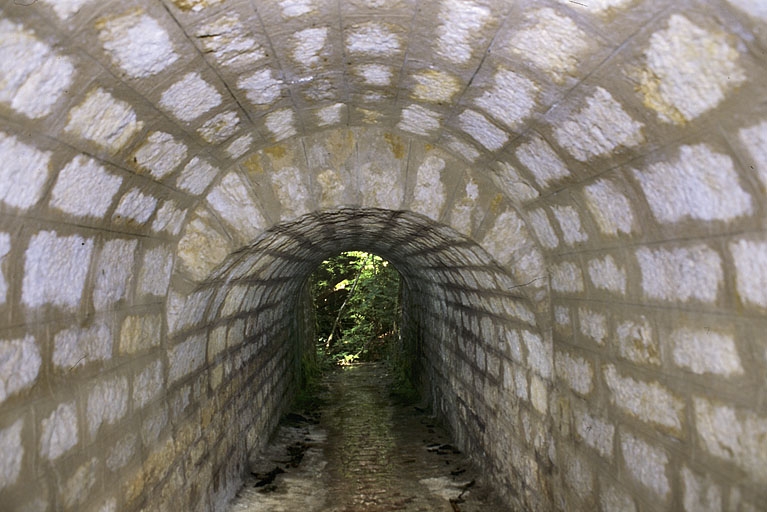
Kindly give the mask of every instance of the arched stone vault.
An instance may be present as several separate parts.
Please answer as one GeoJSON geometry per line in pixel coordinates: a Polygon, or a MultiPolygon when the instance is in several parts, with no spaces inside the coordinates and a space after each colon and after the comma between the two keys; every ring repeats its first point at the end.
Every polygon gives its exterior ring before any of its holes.
{"type": "Polygon", "coordinates": [[[426,388],[464,447],[482,460],[512,505],[528,510],[758,510],[767,500],[767,347],[767,242],[764,231],[767,178],[767,12],[761,0],[438,1],[382,0],[164,0],[160,1],[4,0],[0,2],[0,449],[0,502],[14,510],[218,510],[237,488],[247,451],[262,443],[290,395],[301,334],[301,281],[321,258],[349,247],[375,250],[396,263],[408,281],[407,333],[420,343],[426,388]]]}

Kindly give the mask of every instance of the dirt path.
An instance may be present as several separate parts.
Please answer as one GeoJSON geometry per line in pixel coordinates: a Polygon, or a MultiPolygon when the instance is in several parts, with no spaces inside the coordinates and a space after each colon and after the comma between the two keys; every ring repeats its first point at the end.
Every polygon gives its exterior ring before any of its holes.
{"type": "Polygon", "coordinates": [[[506,510],[480,482],[480,474],[452,444],[444,430],[434,424],[434,420],[418,407],[397,403],[390,394],[391,379],[383,365],[369,364],[344,368],[325,377],[315,405],[310,412],[292,413],[284,420],[271,444],[251,462],[253,472],[231,507],[231,512],[306,512],[313,511],[346,512],[368,511],[489,512],[506,510]]]}

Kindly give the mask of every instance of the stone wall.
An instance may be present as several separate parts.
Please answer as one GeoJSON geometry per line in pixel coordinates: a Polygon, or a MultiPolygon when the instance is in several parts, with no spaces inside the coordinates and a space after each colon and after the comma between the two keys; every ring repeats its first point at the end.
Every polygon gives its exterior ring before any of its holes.
{"type": "Polygon", "coordinates": [[[408,331],[418,341],[425,386],[464,447],[486,463],[511,502],[526,510],[758,510],[767,500],[766,320],[767,314],[767,103],[767,12],[760,0],[607,0],[595,1],[387,0],[161,0],[40,0],[33,2],[0,2],[0,454],[0,502],[14,510],[115,510],[220,509],[236,488],[247,452],[263,443],[295,388],[301,351],[300,295],[304,281],[322,259],[346,249],[371,250],[393,261],[408,285],[408,331]]]}

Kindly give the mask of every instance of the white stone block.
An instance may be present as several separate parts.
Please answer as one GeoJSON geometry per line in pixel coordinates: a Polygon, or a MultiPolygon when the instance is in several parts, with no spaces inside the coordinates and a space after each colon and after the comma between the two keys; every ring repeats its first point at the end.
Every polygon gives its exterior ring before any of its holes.
{"type": "Polygon", "coordinates": [[[606,365],[603,371],[605,383],[611,392],[611,401],[627,414],[648,423],[662,427],[671,432],[678,435],[682,430],[682,420],[684,416],[684,402],[679,399],[657,382],[638,381],[630,377],[621,376],[614,365],[606,365]]]}
{"type": "Polygon", "coordinates": [[[600,503],[603,510],[613,512],[636,512],[637,510],[635,503],[629,494],[601,477],[600,482],[600,503]]]}
{"type": "Polygon", "coordinates": [[[529,141],[521,145],[516,149],[515,154],[517,158],[532,174],[537,184],[542,187],[547,188],[550,184],[571,175],[566,165],[545,140],[539,136],[533,136],[529,141]]]}
{"type": "Polygon", "coordinates": [[[662,223],[673,223],[688,219],[708,221],[730,221],[753,213],[752,197],[741,188],[731,157],[726,155],[712,152],[705,144],[691,146],[684,146],[680,148],[678,160],[672,163],[663,162],[651,165],[644,171],[634,171],[633,174],[641,186],[655,218],[662,223]]]}
{"type": "Polygon", "coordinates": [[[746,80],[746,74],[738,62],[739,51],[730,44],[731,35],[722,32],[706,30],[696,25],[680,14],[672,14],[668,21],[668,28],[655,32],[645,53],[647,68],[640,72],[640,90],[643,94],[645,106],[656,111],[661,120],[681,124],[692,120],[716,106],[725,99],[726,95],[746,80]]]}
{"type": "Polygon", "coordinates": [[[723,278],[722,260],[718,253],[705,245],[692,246],[669,249],[660,248],[655,250],[643,247],[636,251],[636,257],[640,267],[642,276],[642,286],[645,297],[669,301],[686,301],[693,299],[705,302],[714,302],[717,298],[723,278]]]}
{"type": "Polygon", "coordinates": [[[615,432],[615,426],[602,419],[591,414],[586,407],[579,407],[574,412],[574,423],[575,429],[579,437],[588,445],[593,448],[603,457],[608,460],[612,460],[613,450],[613,440],[615,432]]]}
{"type": "Polygon", "coordinates": [[[763,190],[767,190],[767,120],[753,126],[741,129],[738,133],[741,144],[745,147],[749,154],[754,165],[751,170],[755,170],[761,182],[763,190]]]}
{"type": "Polygon", "coordinates": [[[239,79],[237,83],[237,87],[245,91],[246,96],[251,103],[255,105],[270,105],[280,98],[281,94],[282,80],[274,77],[274,73],[272,69],[268,68],[263,68],[253,73],[239,79]]]}
{"type": "Polygon", "coordinates": [[[94,439],[102,424],[114,424],[126,414],[128,409],[128,380],[124,377],[107,377],[102,379],[89,390],[87,401],[87,410],[86,414],[90,439],[94,439]]]}
{"type": "Polygon", "coordinates": [[[121,326],[120,335],[120,354],[134,354],[148,349],[160,345],[161,339],[161,331],[162,323],[160,314],[149,314],[144,316],[132,315],[126,316],[121,326]]]}
{"type": "Polygon", "coordinates": [[[291,109],[282,109],[269,113],[265,118],[265,124],[267,128],[272,134],[275,141],[280,141],[296,134],[297,130],[295,123],[295,112],[291,109]]]}
{"type": "Polygon", "coordinates": [[[627,320],[620,323],[616,328],[616,335],[618,343],[618,351],[621,357],[628,360],[639,363],[658,365],[660,364],[660,350],[657,342],[653,336],[653,331],[650,323],[645,316],[640,316],[633,320],[627,320]]]}
{"type": "Polygon", "coordinates": [[[153,196],[143,193],[139,188],[133,188],[122,197],[115,210],[112,217],[116,221],[123,221],[130,220],[140,224],[147,222],[154,212],[156,208],[158,200],[153,196]]]}
{"type": "Polygon", "coordinates": [[[110,448],[106,454],[106,458],[105,462],[106,466],[110,471],[115,472],[126,466],[136,452],[137,441],[138,437],[136,434],[131,432],[121,438],[110,448]]]}
{"type": "Polygon", "coordinates": [[[180,189],[195,195],[201,194],[213,180],[220,171],[205,160],[199,157],[194,157],[189,162],[182,170],[177,180],[177,185],[180,189]]]}
{"type": "Polygon", "coordinates": [[[75,402],[61,404],[46,418],[41,421],[41,429],[39,449],[40,451],[40,456],[49,460],[55,460],[76,446],[79,440],[78,431],[77,411],[75,402]]]}
{"type": "Polygon", "coordinates": [[[432,69],[427,70],[418,72],[412,75],[415,82],[413,89],[412,96],[416,99],[423,101],[440,104],[452,102],[453,97],[461,90],[461,82],[452,74],[443,71],[432,69]]]}
{"type": "Polygon", "coordinates": [[[528,357],[527,362],[529,368],[536,372],[545,379],[550,380],[552,376],[553,358],[553,344],[551,340],[546,341],[539,335],[523,329],[521,332],[524,343],[527,348],[528,357]]]}
{"type": "MultiPolygon", "coordinates": [[[[258,207],[252,194],[239,173],[233,171],[224,176],[220,183],[212,189],[206,198],[212,209],[216,211],[222,219],[231,225],[239,236],[248,241],[256,238],[265,227],[266,222],[258,207]]],[[[305,190],[301,191],[306,194],[305,190]]]]}
{"type": "Polygon", "coordinates": [[[195,34],[200,41],[205,52],[212,54],[215,60],[222,66],[239,68],[253,65],[266,57],[266,51],[252,36],[248,30],[234,14],[225,14],[214,18],[214,20],[202,26],[195,34]]]}
{"type": "Polygon", "coordinates": [[[99,32],[99,39],[115,64],[133,78],[145,78],[160,73],[179,59],[168,34],[158,21],[145,13],[142,9],[135,9],[115,17],[107,17],[98,21],[96,25],[99,32]]]}
{"type": "Polygon", "coordinates": [[[728,3],[739,9],[753,17],[763,21],[767,21],[767,4],[765,4],[759,0],[727,0],[728,3]]]}
{"type": "Polygon", "coordinates": [[[382,165],[379,161],[361,164],[358,172],[360,187],[363,198],[363,204],[367,207],[382,208],[394,210],[400,209],[404,196],[404,186],[401,169],[391,165],[382,165]]]}
{"type": "Polygon", "coordinates": [[[101,321],[88,328],[75,327],[63,330],[55,335],[54,340],[53,360],[54,366],[66,373],[72,372],[75,368],[86,365],[92,362],[105,361],[111,359],[113,351],[113,337],[110,327],[101,321]]]}
{"type": "Polygon", "coordinates": [[[21,434],[24,423],[24,419],[20,419],[5,429],[0,429],[0,451],[3,455],[3,460],[0,466],[0,490],[15,484],[21,471],[24,453],[24,449],[21,440],[21,434]]]}
{"type": "Polygon", "coordinates": [[[34,336],[28,335],[21,339],[7,340],[0,341],[0,404],[13,395],[33,385],[39,373],[42,361],[39,349],[34,336]]]}
{"type": "MultiPolygon", "coordinates": [[[[582,9],[594,13],[610,13],[619,9],[621,9],[631,4],[632,0],[594,0],[587,3],[582,3],[580,2],[573,4],[571,0],[557,0],[562,4],[575,9],[582,9]]],[[[606,510],[613,510],[609,508],[606,510]]]]}
{"type": "Polygon", "coordinates": [[[585,308],[579,308],[579,320],[580,332],[584,335],[600,345],[604,344],[607,337],[607,317],[604,315],[585,308]]]}
{"type": "Polygon", "coordinates": [[[530,400],[536,410],[545,416],[548,412],[548,392],[547,383],[537,375],[533,374],[530,380],[530,400]]]}
{"type": "Polygon", "coordinates": [[[121,177],[108,172],[96,161],[83,155],[78,155],[58,173],[56,182],[51,195],[50,206],[70,214],[80,217],[93,217],[100,218],[104,216],[111,205],[114,197],[123,181],[121,177]]]}
{"type": "Polygon", "coordinates": [[[314,27],[301,30],[294,33],[291,37],[292,47],[292,55],[293,59],[305,68],[310,68],[317,67],[321,62],[322,57],[326,53],[325,48],[327,41],[329,31],[327,27],[314,27]]]}
{"type": "Polygon", "coordinates": [[[574,490],[576,494],[585,499],[593,493],[595,480],[593,468],[586,458],[578,454],[565,454],[564,471],[564,478],[567,485],[574,490]]]}
{"type": "Polygon", "coordinates": [[[401,115],[401,119],[397,125],[398,129],[419,135],[428,136],[440,128],[441,120],[441,116],[437,113],[416,104],[413,104],[403,109],[401,115]]]}
{"type": "Polygon", "coordinates": [[[536,98],[539,88],[533,81],[526,77],[502,67],[495,72],[493,86],[487,90],[480,96],[474,100],[474,103],[483,109],[491,116],[511,129],[517,128],[526,118],[530,116],[536,106],[536,98]]]}
{"type": "Polygon", "coordinates": [[[584,191],[587,206],[602,234],[607,235],[616,235],[621,233],[630,234],[635,230],[635,220],[631,206],[627,198],[619,192],[614,184],[607,180],[599,180],[591,185],[585,186],[584,191]]]}
{"type": "Polygon", "coordinates": [[[467,109],[457,116],[459,127],[490,151],[496,151],[501,149],[509,140],[507,133],[488,121],[486,117],[477,111],[467,109]]]}
{"type": "Polygon", "coordinates": [[[535,187],[531,185],[528,179],[522,177],[518,170],[508,162],[498,161],[491,164],[491,169],[495,172],[490,176],[495,185],[499,188],[506,191],[506,194],[513,200],[520,202],[528,202],[538,198],[541,194],[535,187]]]}
{"type": "Polygon", "coordinates": [[[163,202],[157,212],[154,220],[152,224],[152,230],[156,232],[165,231],[174,236],[178,235],[186,216],[186,211],[178,207],[174,201],[169,200],[163,202]]]}
{"type": "Polygon", "coordinates": [[[542,8],[525,13],[525,28],[516,32],[510,40],[509,51],[515,55],[531,62],[538,68],[548,73],[557,82],[561,83],[569,75],[573,75],[577,68],[580,57],[589,47],[587,34],[571,19],[558,13],[554,10],[549,8],[542,8]]]}
{"type": "Polygon", "coordinates": [[[207,338],[203,335],[196,335],[175,346],[168,351],[169,368],[168,375],[168,384],[171,384],[199,369],[206,362],[206,346],[207,338]]]}
{"type": "Polygon", "coordinates": [[[205,122],[196,132],[207,142],[211,144],[218,144],[223,142],[232,136],[237,130],[240,124],[240,119],[236,112],[231,111],[218,114],[205,122]]]}
{"type": "Polygon", "coordinates": [[[446,201],[446,194],[444,185],[441,180],[441,176],[446,164],[443,159],[432,155],[426,158],[418,167],[415,188],[413,192],[413,199],[410,205],[410,210],[424,215],[436,221],[440,218],[441,213],[446,201]]]}
{"type": "Polygon", "coordinates": [[[694,406],[694,415],[699,443],[706,451],[716,457],[733,463],[748,473],[749,479],[758,482],[767,482],[767,417],[757,415],[749,411],[738,411],[731,406],[719,404],[696,396],[693,400],[694,406]]]}
{"type": "Polygon", "coordinates": [[[198,74],[193,72],[187,74],[181,79],[162,93],[160,105],[180,120],[188,122],[195,120],[205,113],[218,106],[222,103],[222,97],[218,91],[198,74]]]}
{"type": "MultiPolygon", "coordinates": [[[[308,189],[304,180],[304,175],[297,167],[283,167],[272,174],[271,179],[274,192],[282,207],[281,220],[292,219],[310,212],[310,197],[308,189]]],[[[366,184],[369,186],[383,185],[384,183],[396,189],[397,185],[396,182],[387,182],[387,176],[378,175],[371,171],[367,176],[370,181],[366,184]]],[[[382,188],[381,190],[387,191],[391,189],[382,188]]],[[[365,172],[363,167],[359,172],[365,172]]]]}
{"type": "Polygon", "coordinates": [[[624,465],[628,473],[641,484],[650,490],[661,499],[665,499],[669,494],[671,489],[666,471],[668,464],[668,457],[663,449],[649,444],[624,430],[619,437],[624,460],[624,465]]]}
{"type": "Polygon", "coordinates": [[[78,510],[82,508],[81,506],[89,497],[91,491],[96,483],[97,477],[98,460],[94,457],[87,461],[74,471],[71,477],[60,486],[60,499],[59,503],[63,504],[63,510],[78,510]]]}
{"type": "Polygon", "coordinates": [[[625,296],[626,290],[626,282],[627,278],[625,269],[618,266],[614,259],[610,254],[601,259],[597,258],[593,259],[588,262],[588,272],[592,283],[596,288],[620,294],[625,296]]]}
{"type": "Polygon", "coordinates": [[[587,395],[592,391],[594,374],[592,364],[588,361],[580,357],[574,356],[565,352],[557,351],[555,355],[556,375],[566,383],[575,392],[582,395],[587,395]]]}
{"type": "Polygon", "coordinates": [[[239,158],[249,151],[254,141],[254,138],[252,134],[247,134],[237,138],[228,145],[226,149],[226,153],[233,159],[237,159],[239,158]]]}
{"type": "Polygon", "coordinates": [[[499,263],[502,265],[508,264],[514,255],[515,246],[519,245],[524,242],[527,234],[524,228],[524,221],[513,211],[507,210],[496,217],[492,227],[487,232],[481,242],[481,246],[499,263]]]}
{"type": "Polygon", "coordinates": [[[230,240],[225,235],[205,221],[200,218],[196,218],[187,223],[183,235],[178,244],[178,255],[182,268],[187,270],[195,280],[202,281],[217,266],[226,258],[230,251],[230,240]]]}
{"type": "Polygon", "coordinates": [[[673,347],[672,351],[673,359],[676,365],[698,374],[713,374],[727,377],[744,373],[740,358],[732,335],[719,332],[709,329],[697,329],[685,327],[674,330],[669,336],[673,347]]]}
{"type": "Polygon", "coordinates": [[[134,110],[127,102],[117,100],[110,94],[99,87],[90,91],[81,104],[73,108],[69,113],[69,120],[64,131],[75,136],[91,141],[113,153],[117,152],[131,140],[143,127],[144,123],[138,120],[134,110]]]}
{"type": "Polygon", "coordinates": [[[554,290],[558,292],[571,293],[578,293],[584,291],[584,285],[582,272],[579,266],[572,262],[564,262],[550,266],[550,273],[551,285],[554,290]]]}
{"type": "Polygon", "coordinates": [[[346,106],[342,103],[337,103],[320,109],[316,112],[317,122],[319,126],[326,126],[338,124],[341,122],[343,113],[345,112],[346,106]]]}
{"type": "Polygon", "coordinates": [[[75,67],[69,58],[53,52],[50,46],[36,38],[33,32],[24,30],[22,26],[7,19],[1,19],[0,24],[0,80],[0,102],[7,105],[16,112],[32,119],[42,118],[50,114],[72,84],[75,74],[75,67]]]}
{"type": "Polygon", "coordinates": [[[558,143],[567,150],[578,160],[584,162],[594,157],[608,155],[621,146],[626,147],[634,147],[645,141],[642,131],[643,124],[632,119],[610,93],[601,87],[597,87],[594,94],[586,98],[586,105],[569,119],[556,125],[554,133],[558,143]],[[604,128],[609,126],[609,130],[604,128]]]}
{"type": "Polygon", "coordinates": [[[580,217],[577,210],[571,206],[552,206],[552,211],[560,226],[566,244],[571,246],[577,243],[588,241],[588,236],[583,230],[580,217]]]}
{"type": "Polygon", "coordinates": [[[166,295],[173,267],[174,259],[174,254],[170,247],[163,245],[146,251],[143,258],[137,286],[137,293],[139,296],[144,295],[150,295],[163,297],[166,295]]]}
{"type": "Polygon", "coordinates": [[[4,261],[11,249],[11,241],[10,234],[0,232],[0,305],[5,304],[7,300],[8,283],[6,279],[5,274],[2,269],[4,261]]]}
{"type": "Polygon", "coordinates": [[[187,147],[169,134],[164,132],[151,132],[144,144],[135,152],[135,162],[143,169],[147,170],[154,178],[159,180],[165,177],[175,170],[187,156],[187,147]]]}
{"type": "Polygon", "coordinates": [[[732,242],[728,245],[735,264],[737,291],[741,301],[746,304],[763,308],[767,307],[767,243],[743,239],[736,242],[732,242]]]}
{"type": "Polygon", "coordinates": [[[48,180],[51,151],[41,151],[33,146],[20,142],[17,138],[0,132],[0,161],[4,162],[0,168],[0,201],[9,206],[24,209],[30,208],[36,204],[42,196],[47,179],[48,180]]]}
{"type": "Polygon", "coordinates": [[[62,237],[51,231],[42,231],[32,236],[25,255],[24,275],[22,286],[22,304],[33,308],[48,304],[68,309],[74,309],[80,304],[93,248],[93,240],[83,238],[77,235],[62,237]]]}
{"type": "Polygon", "coordinates": [[[722,512],[722,494],[720,488],[707,477],[705,478],[696,474],[686,466],[683,466],[681,472],[683,488],[683,503],[685,512],[722,512]]]}
{"type": "Polygon", "coordinates": [[[529,218],[531,226],[541,244],[548,249],[555,249],[559,244],[559,240],[552,227],[545,209],[543,207],[529,212],[529,218]]]}
{"type": "Polygon", "coordinates": [[[391,81],[393,72],[391,67],[381,64],[358,64],[353,68],[355,73],[363,79],[366,85],[368,85],[384,87],[389,85],[391,81]]]}
{"type": "Polygon", "coordinates": [[[78,13],[83,6],[93,1],[91,0],[41,0],[42,3],[50,5],[61,20],[67,20],[74,15],[78,13]]]}
{"type": "Polygon", "coordinates": [[[440,25],[436,28],[437,36],[436,52],[443,58],[448,60],[455,64],[464,64],[470,60],[475,49],[474,45],[479,43],[477,35],[481,33],[482,29],[492,18],[492,12],[486,7],[472,0],[441,0],[439,17],[440,25]]]}
{"type": "Polygon", "coordinates": [[[125,299],[130,288],[130,283],[133,272],[134,255],[138,240],[113,239],[105,242],[98,259],[93,296],[94,307],[98,310],[103,310],[122,299],[125,299]]]}
{"type": "Polygon", "coordinates": [[[157,360],[146,366],[133,380],[133,386],[132,401],[134,410],[140,409],[159,395],[163,388],[164,382],[163,361],[157,360]]]}
{"type": "Polygon", "coordinates": [[[399,37],[392,31],[390,27],[384,24],[372,22],[367,22],[352,27],[347,34],[346,39],[346,49],[351,55],[359,54],[375,56],[384,56],[397,54],[400,50],[400,44],[399,37]]]}

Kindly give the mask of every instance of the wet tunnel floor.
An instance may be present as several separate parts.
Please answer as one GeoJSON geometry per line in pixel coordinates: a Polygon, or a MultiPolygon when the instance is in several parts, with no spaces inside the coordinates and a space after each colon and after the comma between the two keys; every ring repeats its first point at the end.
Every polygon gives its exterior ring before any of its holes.
{"type": "Polygon", "coordinates": [[[339,512],[372,511],[431,511],[462,512],[507,510],[481,482],[481,473],[452,445],[446,433],[422,408],[397,402],[390,393],[392,380],[385,367],[379,364],[364,364],[345,368],[329,374],[324,378],[311,411],[293,412],[284,419],[270,444],[251,463],[251,474],[233,502],[230,512],[296,512],[318,511],[339,512]]]}

